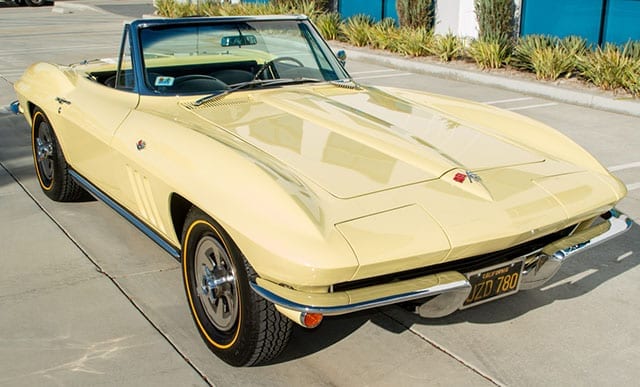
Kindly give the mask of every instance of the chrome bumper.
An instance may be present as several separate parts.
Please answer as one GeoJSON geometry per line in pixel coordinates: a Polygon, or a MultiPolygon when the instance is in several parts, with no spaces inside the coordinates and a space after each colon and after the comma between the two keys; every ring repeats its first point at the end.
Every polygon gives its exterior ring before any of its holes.
{"type": "MultiPolygon", "coordinates": [[[[404,302],[430,298],[415,310],[423,317],[430,318],[443,317],[460,309],[471,291],[471,286],[466,276],[462,273],[450,271],[409,280],[334,293],[306,293],[275,284],[259,278],[251,284],[252,290],[269,301],[287,310],[303,313],[318,313],[324,315],[337,315],[404,302]]],[[[633,222],[625,215],[614,209],[602,215],[604,222],[585,230],[579,231],[568,237],[557,241],[525,257],[525,265],[521,276],[520,289],[533,289],[541,286],[556,274],[564,262],[570,257],[622,234],[631,228],[633,222]]]]}
{"type": "Polygon", "coordinates": [[[520,288],[522,290],[533,289],[541,286],[554,276],[559,270],[563,263],[570,257],[597,245],[620,235],[630,229],[633,223],[627,216],[614,209],[602,215],[605,220],[604,222],[591,228],[574,234],[568,237],[553,243],[542,249],[542,251],[526,261],[526,265],[522,273],[522,278],[520,288]]]}

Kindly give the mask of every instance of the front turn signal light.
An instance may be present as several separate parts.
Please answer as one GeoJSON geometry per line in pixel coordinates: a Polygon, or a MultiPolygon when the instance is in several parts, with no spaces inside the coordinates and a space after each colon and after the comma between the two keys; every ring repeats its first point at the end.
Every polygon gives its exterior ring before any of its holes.
{"type": "Polygon", "coordinates": [[[314,328],[316,327],[321,323],[323,319],[323,315],[319,313],[307,313],[305,312],[300,315],[300,320],[303,326],[307,328],[314,328]]]}

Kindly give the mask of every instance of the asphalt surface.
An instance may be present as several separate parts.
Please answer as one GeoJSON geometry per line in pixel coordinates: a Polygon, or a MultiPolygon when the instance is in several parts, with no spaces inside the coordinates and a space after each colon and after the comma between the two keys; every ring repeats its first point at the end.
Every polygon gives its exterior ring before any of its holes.
{"type": "MultiPolygon", "coordinates": [[[[0,385],[301,385],[526,385],[636,385],[640,375],[640,334],[637,329],[640,318],[640,260],[640,228],[636,227],[613,243],[593,249],[565,264],[556,278],[541,289],[525,292],[435,320],[424,320],[396,306],[326,320],[316,331],[296,329],[288,349],[270,365],[247,369],[231,368],[209,353],[193,326],[184,297],[178,263],[105,205],[96,201],[63,204],[51,202],[41,193],[33,171],[29,142],[29,129],[23,118],[0,110],[0,263],[0,385]]],[[[496,87],[451,80],[351,56],[347,69],[362,83],[413,88],[476,100],[513,110],[552,125],[588,149],[627,184],[630,194],[618,206],[638,223],[640,219],[640,119],[496,87]]],[[[16,98],[9,83],[16,80],[30,63],[41,60],[64,63],[116,55],[123,22],[149,6],[149,1],[68,1],[55,7],[35,8],[13,7],[0,9],[0,73],[7,81],[0,80],[0,107],[16,98]]]]}

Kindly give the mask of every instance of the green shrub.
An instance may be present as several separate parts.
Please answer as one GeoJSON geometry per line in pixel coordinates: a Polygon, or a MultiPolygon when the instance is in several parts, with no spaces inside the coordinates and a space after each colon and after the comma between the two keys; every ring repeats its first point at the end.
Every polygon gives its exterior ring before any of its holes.
{"type": "Polygon", "coordinates": [[[174,0],[157,0],[155,4],[156,9],[158,14],[162,16],[174,18],[181,17],[196,15],[199,15],[197,8],[197,4],[193,3],[179,3],[174,0]]]}
{"type": "Polygon", "coordinates": [[[445,35],[436,36],[433,42],[430,52],[444,62],[450,61],[463,55],[464,51],[464,42],[461,38],[450,32],[445,35]]]}
{"type": "Polygon", "coordinates": [[[395,24],[395,20],[391,18],[386,18],[375,24],[369,31],[369,41],[371,46],[375,48],[384,49],[394,51],[397,43],[399,31],[395,24]]]}
{"type": "Polygon", "coordinates": [[[510,45],[502,39],[479,39],[472,42],[469,48],[468,53],[481,69],[495,69],[501,67],[509,61],[511,49],[510,45]]]}
{"type": "Polygon", "coordinates": [[[415,28],[408,28],[404,27],[399,29],[397,40],[395,42],[395,48],[399,53],[410,56],[425,56],[430,53],[433,42],[433,33],[425,27],[415,28]]]}
{"type": "Polygon", "coordinates": [[[474,4],[479,30],[479,40],[490,41],[512,40],[514,35],[514,29],[515,23],[514,19],[515,11],[515,5],[514,0],[475,0],[474,4]]]}
{"type": "Polygon", "coordinates": [[[578,36],[568,36],[561,39],[556,44],[563,49],[569,54],[575,57],[581,57],[587,55],[590,51],[590,46],[586,39],[578,36]]]}
{"type": "Polygon", "coordinates": [[[299,12],[311,17],[311,14],[320,13],[331,12],[331,0],[315,0],[311,1],[307,0],[270,0],[273,4],[290,10],[294,10],[307,11],[305,12],[299,12]],[[313,3],[311,10],[310,8],[311,4],[309,3],[313,3]]]}
{"type": "Polygon", "coordinates": [[[557,38],[545,35],[528,35],[519,39],[514,47],[510,64],[515,67],[524,70],[534,71],[531,60],[534,51],[549,47],[553,47],[557,45],[557,38]]]}
{"type": "Polygon", "coordinates": [[[434,0],[396,0],[396,9],[399,21],[401,27],[418,28],[425,28],[429,30],[433,27],[434,17],[434,0]]]}
{"type": "Polygon", "coordinates": [[[623,47],[622,51],[624,55],[632,59],[636,60],[640,60],[640,41],[633,41],[629,40],[623,47]]]}
{"type": "Polygon", "coordinates": [[[348,42],[356,46],[360,47],[368,45],[369,41],[369,31],[373,25],[373,21],[370,16],[362,14],[358,14],[347,19],[341,26],[341,30],[348,42]]]}
{"type": "Polygon", "coordinates": [[[576,56],[560,46],[555,46],[551,47],[545,47],[534,50],[531,57],[531,63],[537,79],[554,80],[558,79],[562,74],[569,76],[575,69],[577,62],[576,56]]]}
{"type": "Polygon", "coordinates": [[[640,62],[624,55],[620,48],[612,44],[607,44],[602,48],[598,48],[592,53],[581,60],[579,66],[583,77],[594,84],[606,90],[614,90],[618,88],[623,88],[636,95],[638,94],[638,79],[640,76],[640,62]]]}
{"type": "Polygon", "coordinates": [[[315,17],[314,23],[320,33],[324,39],[331,40],[337,40],[339,36],[342,23],[339,13],[331,12],[329,13],[324,13],[320,14],[315,17]]]}

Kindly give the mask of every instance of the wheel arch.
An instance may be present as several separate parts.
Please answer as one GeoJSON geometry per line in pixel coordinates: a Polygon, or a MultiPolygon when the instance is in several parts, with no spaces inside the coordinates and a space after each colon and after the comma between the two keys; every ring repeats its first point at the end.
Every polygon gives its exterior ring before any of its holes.
{"type": "Polygon", "coordinates": [[[190,209],[194,206],[193,203],[188,200],[182,196],[176,193],[172,193],[170,197],[170,212],[173,228],[178,240],[181,242],[182,234],[187,215],[190,209]]]}

